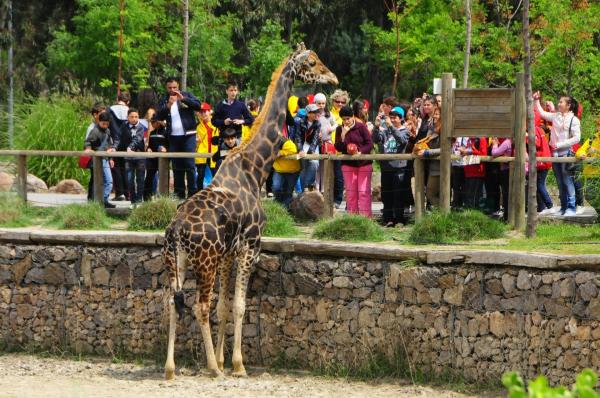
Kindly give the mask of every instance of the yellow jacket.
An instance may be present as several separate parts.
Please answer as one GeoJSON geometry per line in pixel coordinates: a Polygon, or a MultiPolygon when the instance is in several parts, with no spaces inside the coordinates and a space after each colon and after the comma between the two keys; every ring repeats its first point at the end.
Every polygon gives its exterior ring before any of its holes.
{"type": "MultiPolygon", "coordinates": [[[[197,127],[197,140],[196,153],[208,153],[215,154],[218,148],[218,145],[213,145],[208,139],[208,131],[206,125],[201,120],[197,127]]],[[[212,133],[211,137],[219,136],[219,130],[210,122],[208,122],[208,127],[212,129],[212,133]]],[[[196,158],[195,161],[196,164],[205,164],[207,160],[206,158],[196,158]]],[[[209,168],[216,168],[216,163],[211,159],[209,168]]]]}
{"type": "MultiPolygon", "coordinates": [[[[244,143],[248,138],[251,128],[251,126],[243,125],[242,128],[241,142],[244,143]]],[[[258,115],[258,113],[254,111],[250,111],[251,114],[255,120],[258,115]]]]}
{"type": "MultiPolygon", "coordinates": [[[[333,116],[335,119],[338,126],[341,126],[343,123],[343,121],[339,114],[339,110],[338,110],[334,107],[332,107],[330,111],[330,112],[333,116]]],[[[336,130],[333,130],[331,133],[331,142],[334,143],[335,143],[336,130]]]]}
{"type": "MultiPolygon", "coordinates": [[[[576,152],[576,157],[590,157],[595,158],[600,157],[600,132],[597,132],[593,139],[587,139],[576,152]]],[[[583,167],[583,173],[584,177],[600,177],[600,167],[593,164],[585,163],[583,167]]]]}
{"type": "MultiPolygon", "coordinates": [[[[300,160],[296,160],[284,159],[280,157],[276,159],[273,165],[276,172],[281,173],[295,173],[301,170],[300,160]]],[[[297,147],[293,141],[289,139],[286,139],[279,153],[279,156],[286,156],[296,154],[298,153],[297,147]]]]}

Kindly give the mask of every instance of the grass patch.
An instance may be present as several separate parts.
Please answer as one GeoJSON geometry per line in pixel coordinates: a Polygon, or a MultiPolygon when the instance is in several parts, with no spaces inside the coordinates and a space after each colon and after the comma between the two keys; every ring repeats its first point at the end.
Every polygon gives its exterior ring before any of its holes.
{"type": "Polygon", "coordinates": [[[261,202],[264,210],[265,210],[266,216],[266,225],[263,233],[265,236],[276,237],[292,237],[298,235],[300,231],[296,226],[293,218],[289,213],[286,208],[276,201],[269,200],[261,202]]]}
{"type": "Polygon", "coordinates": [[[535,237],[526,239],[520,238],[514,238],[509,241],[507,248],[513,250],[559,251],[562,252],[581,252],[582,254],[595,252],[596,253],[600,251],[600,224],[584,225],[562,223],[558,224],[544,223],[538,224],[535,237]]]}
{"type": "Polygon", "coordinates": [[[95,202],[91,202],[83,204],[70,204],[55,208],[51,218],[46,225],[55,227],[59,229],[74,229],[78,230],[101,229],[107,229],[110,225],[110,219],[106,214],[102,205],[95,202]]]}
{"type": "Polygon", "coordinates": [[[0,193],[0,226],[11,228],[26,227],[43,221],[54,211],[50,208],[34,207],[26,205],[15,193],[0,193]]]}
{"type": "Polygon", "coordinates": [[[132,211],[128,219],[128,229],[136,231],[143,230],[165,230],[177,212],[177,201],[167,196],[161,196],[163,197],[158,197],[151,201],[143,203],[132,211]]]}
{"type": "Polygon", "coordinates": [[[379,242],[385,240],[385,237],[381,227],[374,221],[366,217],[352,214],[345,214],[331,219],[319,221],[315,226],[312,237],[319,239],[350,241],[372,241],[379,242]]]}
{"type": "Polygon", "coordinates": [[[496,239],[504,236],[506,226],[502,223],[496,220],[490,218],[481,212],[473,210],[467,210],[460,212],[451,212],[448,214],[443,214],[439,211],[435,211],[427,215],[421,220],[414,225],[409,235],[409,242],[416,244],[443,243],[450,243],[464,241],[496,239]]]}

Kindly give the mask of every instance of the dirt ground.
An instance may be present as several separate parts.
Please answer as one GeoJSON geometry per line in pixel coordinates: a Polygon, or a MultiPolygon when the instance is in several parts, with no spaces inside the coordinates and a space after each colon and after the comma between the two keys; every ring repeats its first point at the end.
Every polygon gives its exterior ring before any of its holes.
{"type": "Polygon", "coordinates": [[[63,359],[43,358],[20,354],[9,354],[0,356],[0,398],[10,398],[41,397],[45,398],[98,397],[138,398],[167,397],[267,397],[271,398],[292,397],[367,397],[371,398],[394,397],[398,398],[419,397],[467,398],[471,396],[429,387],[408,385],[404,383],[367,383],[323,378],[300,374],[270,373],[264,369],[250,368],[248,378],[238,379],[227,376],[221,379],[212,379],[196,369],[182,369],[174,381],[166,382],[163,378],[162,369],[152,365],[139,365],[127,363],[116,364],[105,360],[84,360],[80,361],[63,359]]]}

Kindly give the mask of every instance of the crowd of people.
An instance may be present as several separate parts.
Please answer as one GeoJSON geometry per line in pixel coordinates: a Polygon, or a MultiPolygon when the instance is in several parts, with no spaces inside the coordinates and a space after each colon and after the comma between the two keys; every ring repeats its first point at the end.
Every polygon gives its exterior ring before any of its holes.
{"type": "MultiPolygon", "coordinates": [[[[348,92],[337,89],[329,97],[323,93],[289,97],[286,121],[281,130],[285,139],[265,188],[268,195],[289,208],[293,197],[314,190],[323,190],[322,161],[305,158],[310,154],[412,154],[425,159],[425,193],[428,208],[439,206],[440,171],[439,167],[442,96],[425,94],[406,104],[391,96],[383,99],[373,120],[369,120],[370,103],[364,99],[351,100],[348,92]],[[283,158],[296,153],[299,160],[283,158]]],[[[85,150],[136,152],[186,152],[209,153],[211,157],[182,158],[172,159],[175,195],[181,199],[189,197],[208,184],[228,152],[246,139],[260,108],[258,100],[239,101],[236,83],[227,84],[226,99],[213,106],[180,89],[178,81],[172,78],[166,81],[166,93],[159,99],[152,89],[144,89],[137,95],[137,108],[130,106],[131,98],[127,92],[120,93],[116,104],[109,107],[97,104],[91,109],[93,120],[86,133],[85,150]]],[[[480,161],[478,156],[514,156],[514,143],[510,138],[458,137],[453,139],[452,153],[460,157],[452,159],[451,176],[452,209],[475,208],[505,220],[508,216],[509,163],[487,163],[480,161]]],[[[600,135],[580,146],[582,108],[572,97],[562,96],[555,107],[551,101],[542,102],[538,92],[534,93],[536,152],[540,157],[595,156],[600,149],[600,135]]],[[[114,207],[111,201],[131,200],[132,206],[150,199],[156,194],[158,159],[116,158],[103,160],[104,203],[106,207],[114,207]]],[[[572,163],[538,162],[535,166],[537,170],[537,211],[542,214],[574,215],[583,201],[582,185],[572,163]],[[546,178],[551,167],[556,177],[559,193],[560,207],[555,207],[546,187],[546,178]]],[[[414,176],[412,159],[379,160],[381,175],[382,224],[389,227],[406,223],[406,214],[414,204],[411,180],[414,176]]],[[[373,161],[364,159],[334,161],[334,206],[339,209],[345,197],[347,212],[372,217],[372,189],[373,161]]],[[[599,170],[585,166],[583,178],[600,176],[599,170]]],[[[93,197],[93,182],[89,182],[89,198],[93,197]]]]}

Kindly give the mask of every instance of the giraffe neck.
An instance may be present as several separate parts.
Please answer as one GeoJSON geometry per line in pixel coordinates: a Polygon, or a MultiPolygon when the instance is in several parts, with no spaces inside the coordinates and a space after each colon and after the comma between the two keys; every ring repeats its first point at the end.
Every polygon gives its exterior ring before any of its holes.
{"type": "Polygon", "coordinates": [[[287,105],[288,99],[290,95],[295,76],[295,71],[291,63],[285,62],[273,75],[273,80],[269,89],[263,109],[256,121],[258,129],[247,144],[244,150],[244,155],[248,162],[248,172],[253,176],[252,180],[256,181],[258,190],[265,182],[271,170],[273,162],[277,157],[279,151],[280,135],[281,130],[285,121],[287,105]]]}

